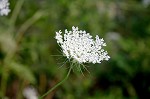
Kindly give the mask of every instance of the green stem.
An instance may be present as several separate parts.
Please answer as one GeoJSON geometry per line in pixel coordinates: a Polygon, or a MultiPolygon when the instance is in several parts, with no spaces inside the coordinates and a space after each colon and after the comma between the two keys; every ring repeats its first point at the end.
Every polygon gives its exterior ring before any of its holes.
{"type": "Polygon", "coordinates": [[[59,86],[65,81],[66,81],[70,74],[72,67],[73,66],[71,66],[68,72],[68,73],[64,79],[53,87],[44,94],[38,98],[41,99],[43,98],[55,89],[59,86]]]}
{"type": "Polygon", "coordinates": [[[18,31],[16,36],[17,42],[18,44],[20,42],[26,30],[33,24],[42,17],[44,12],[40,11],[37,11],[36,13],[23,24],[18,31]]]}
{"type": "Polygon", "coordinates": [[[1,90],[0,88],[1,93],[0,97],[3,98],[5,97],[5,95],[7,83],[8,76],[9,76],[7,68],[4,66],[2,72],[1,85],[1,90]]]}
{"type": "Polygon", "coordinates": [[[18,15],[24,2],[24,0],[19,0],[16,5],[13,11],[12,15],[10,19],[10,23],[12,27],[13,27],[16,21],[18,15]]]}

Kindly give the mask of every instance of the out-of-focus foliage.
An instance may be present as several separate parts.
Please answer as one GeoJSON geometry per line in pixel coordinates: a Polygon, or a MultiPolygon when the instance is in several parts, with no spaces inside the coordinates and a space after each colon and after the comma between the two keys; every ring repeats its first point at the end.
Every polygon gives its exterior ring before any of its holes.
{"type": "Polygon", "coordinates": [[[0,16],[0,85],[1,83],[0,92],[0,98],[5,96],[11,99],[23,99],[22,92],[24,88],[30,85],[34,86],[37,91],[41,95],[64,78],[68,70],[66,66],[69,66],[69,63],[64,64],[65,57],[53,55],[62,55],[61,51],[54,38],[56,30],[71,29],[72,26],[76,26],[91,33],[94,37],[96,34],[104,38],[107,44],[107,48],[108,52],[111,57],[110,61],[99,64],[86,64],[90,74],[86,71],[84,71],[84,76],[77,71],[72,72],[68,80],[61,86],[47,96],[46,99],[117,99],[150,99],[150,25],[150,0],[10,0],[11,13],[7,17],[3,16],[0,16]]]}

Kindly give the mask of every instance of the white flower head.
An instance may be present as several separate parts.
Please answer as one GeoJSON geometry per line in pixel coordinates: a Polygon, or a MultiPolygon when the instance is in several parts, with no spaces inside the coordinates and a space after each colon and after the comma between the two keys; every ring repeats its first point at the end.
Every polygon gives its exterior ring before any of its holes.
{"type": "Polygon", "coordinates": [[[105,60],[109,60],[110,56],[109,57],[107,51],[106,51],[102,48],[107,45],[106,44],[103,39],[102,37],[101,40],[97,34],[94,41],[94,39],[93,39],[91,35],[84,30],[83,32],[83,30],[79,30],[78,27],[75,27],[73,26],[71,31],[69,31],[66,29],[64,34],[62,34],[61,29],[58,33],[57,31],[56,34],[55,38],[62,49],[62,51],[64,54],[68,59],[72,59],[79,63],[79,64],[86,63],[101,63],[101,61],[105,60]]]}
{"type": "Polygon", "coordinates": [[[0,16],[7,15],[8,15],[8,14],[10,11],[9,7],[9,3],[8,0],[0,0],[0,16]]]}
{"type": "Polygon", "coordinates": [[[38,97],[36,89],[32,87],[26,87],[23,91],[23,96],[27,99],[38,99],[38,97]]]}

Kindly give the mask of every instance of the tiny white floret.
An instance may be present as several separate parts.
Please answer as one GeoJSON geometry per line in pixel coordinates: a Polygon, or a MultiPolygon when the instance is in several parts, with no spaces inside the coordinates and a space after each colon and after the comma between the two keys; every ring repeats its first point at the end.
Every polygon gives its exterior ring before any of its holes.
{"type": "Polygon", "coordinates": [[[10,11],[9,7],[9,3],[8,0],[0,0],[0,16],[7,15],[8,15],[8,14],[10,11]]]}

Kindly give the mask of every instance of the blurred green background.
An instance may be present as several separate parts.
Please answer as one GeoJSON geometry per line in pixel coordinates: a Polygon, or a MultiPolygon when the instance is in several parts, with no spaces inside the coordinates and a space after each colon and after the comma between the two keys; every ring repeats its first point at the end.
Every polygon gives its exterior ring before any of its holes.
{"type": "Polygon", "coordinates": [[[52,56],[55,55],[62,55],[60,48],[54,39],[56,31],[60,30],[71,29],[72,26],[77,26],[81,29],[91,33],[92,36],[98,35],[106,41],[107,45],[106,51],[107,50],[111,58],[109,61],[104,61],[100,64],[86,64],[90,73],[83,71],[85,77],[78,71],[73,71],[69,77],[69,79],[54,91],[48,95],[45,99],[112,99],[150,99],[150,9],[150,0],[10,0],[10,5],[11,13],[7,16],[0,16],[0,86],[0,98],[5,96],[9,99],[25,99],[21,92],[28,86],[33,86],[37,91],[39,96],[41,95],[64,78],[68,70],[69,63],[62,66],[66,58],[59,56],[52,56]]]}

